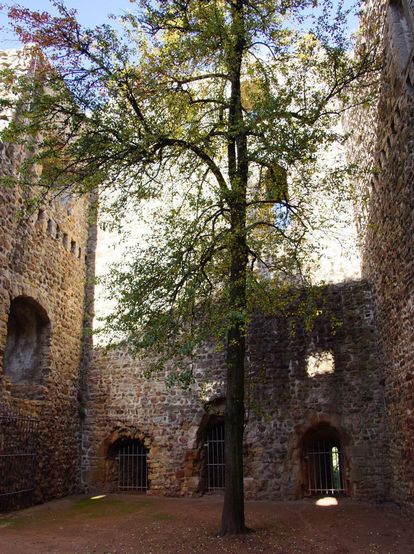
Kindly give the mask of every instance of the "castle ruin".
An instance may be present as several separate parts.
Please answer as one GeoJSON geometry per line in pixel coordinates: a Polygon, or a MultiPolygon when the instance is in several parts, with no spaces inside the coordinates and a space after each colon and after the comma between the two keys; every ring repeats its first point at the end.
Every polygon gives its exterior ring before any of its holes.
{"type": "MultiPolygon", "coordinates": [[[[384,60],[379,99],[375,106],[356,108],[346,122],[352,133],[349,159],[369,169],[367,180],[355,183],[361,198],[356,215],[362,259],[361,272],[338,271],[339,259],[332,261],[336,279],[322,288],[319,300],[330,315],[318,317],[309,330],[301,317],[255,317],[250,327],[248,341],[249,371],[245,442],[245,496],[260,499],[296,499],[319,494],[339,494],[370,501],[393,501],[412,508],[414,495],[414,340],[411,315],[414,309],[413,196],[414,92],[413,54],[414,36],[414,2],[405,0],[368,1],[363,16],[367,26],[366,42],[383,29],[384,60]]],[[[6,508],[43,501],[86,490],[95,491],[139,490],[149,494],[190,495],[223,489],[224,479],[223,458],[224,358],[207,345],[192,363],[196,383],[187,390],[166,386],[164,375],[144,378],[145,359],[133,360],[123,351],[109,352],[94,346],[88,332],[93,312],[94,289],[90,279],[102,246],[96,226],[90,220],[90,199],[60,197],[25,220],[18,217],[26,192],[15,189],[1,189],[0,198],[0,505],[6,508]]],[[[17,146],[1,144],[1,172],[15,171],[23,157],[17,146]]]]}

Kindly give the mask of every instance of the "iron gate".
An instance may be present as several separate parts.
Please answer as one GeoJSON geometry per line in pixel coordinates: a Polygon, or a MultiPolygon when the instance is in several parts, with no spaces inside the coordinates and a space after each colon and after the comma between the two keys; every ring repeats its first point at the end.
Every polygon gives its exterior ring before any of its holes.
{"type": "Polygon", "coordinates": [[[33,494],[35,487],[35,477],[37,449],[38,422],[35,418],[23,417],[10,414],[0,413],[0,511],[7,511],[29,506],[33,503],[33,494]]]}
{"type": "Polygon", "coordinates": [[[343,474],[343,457],[341,451],[340,446],[329,441],[316,441],[309,446],[305,454],[305,458],[307,469],[308,492],[312,495],[318,494],[331,495],[337,495],[345,492],[343,474]]]}
{"type": "Polygon", "coordinates": [[[224,489],[225,481],[225,451],[224,447],[225,441],[225,432],[224,422],[222,421],[217,423],[208,431],[205,445],[206,449],[207,488],[208,491],[220,490],[224,489]]]}
{"type": "Polygon", "coordinates": [[[118,489],[121,491],[146,491],[148,488],[148,470],[147,457],[148,451],[139,440],[130,439],[124,442],[120,446],[118,452],[118,489]]]}

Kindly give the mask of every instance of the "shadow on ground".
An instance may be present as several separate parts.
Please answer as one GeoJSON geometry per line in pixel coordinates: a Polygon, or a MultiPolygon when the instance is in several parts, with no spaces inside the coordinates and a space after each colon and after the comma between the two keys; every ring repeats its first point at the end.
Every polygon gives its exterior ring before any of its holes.
{"type": "Polygon", "coordinates": [[[106,554],[143,553],[147,554],[204,553],[247,553],[308,554],[319,553],[342,554],[414,554],[414,528],[411,518],[390,505],[374,505],[343,500],[336,506],[318,506],[313,502],[246,502],[247,524],[254,532],[241,537],[216,538],[216,532],[219,525],[222,497],[216,496],[190,499],[121,495],[87,496],[66,498],[10,514],[0,516],[0,550],[1,554],[98,553],[106,554]]]}

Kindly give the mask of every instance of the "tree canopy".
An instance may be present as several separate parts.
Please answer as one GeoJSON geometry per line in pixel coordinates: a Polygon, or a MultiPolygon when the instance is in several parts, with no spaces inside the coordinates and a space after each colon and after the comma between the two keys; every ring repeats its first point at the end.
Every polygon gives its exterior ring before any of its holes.
{"type": "Polygon", "coordinates": [[[23,41],[32,44],[37,68],[20,77],[4,71],[14,95],[2,105],[13,103],[17,115],[3,135],[3,140],[23,144],[29,153],[18,177],[20,184],[34,185],[47,195],[67,191],[80,194],[100,188],[101,198],[109,197],[111,215],[122,219],[123,210],[132,205],[140,224],[138,205],[152,200],[160,207],[153,217],[153,232],[145,244],[137,245],[130,260],[111,275],[116,306],[106,323],[114,343],[124,342],[134,354],[142,349],[150,352],[159,367],[174,359],[183,380],[191,381],[187,362],[202,342],[213,339],[225,348],[227,363],[226,426],[226,488],[221,533],[244,532],[242,452],[246,334],[250,314],[257,310],[273,312],[280,306],[281,291],[303,282],[310,245],[306,234],[327,217],[312,203],[316,196],[344,196],[350,167],[328,161],[326,152],[339,150],[344,138],[338,125],[341,114],[354,103],[367,102],[369,89],[364,89],[369,76],[375,72],[373,51],[352,58],[346,22],[352,8],[344,9],[344,2],[305,0],[139,0],[130,14],[120,17],[123,34],[106,25],[84,30],[77,21],[75,12],[56,0],[57,17],[16,6],[9,8],[10,22],[23,41]]]}

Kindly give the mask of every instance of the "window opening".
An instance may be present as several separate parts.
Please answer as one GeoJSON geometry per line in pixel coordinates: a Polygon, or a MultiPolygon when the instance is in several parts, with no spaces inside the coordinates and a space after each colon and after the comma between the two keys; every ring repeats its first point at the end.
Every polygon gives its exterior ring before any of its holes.
{"type": "Polygon", "coordinates": [[[318,375],[324,375],[334,373],[335,367],[335,363],[333,353],[329,351],[320,351],[318,352],[314,352],[309,355],[306,362],[307,366],[307,373],[309,377],[314,377],[318,375]]]}

